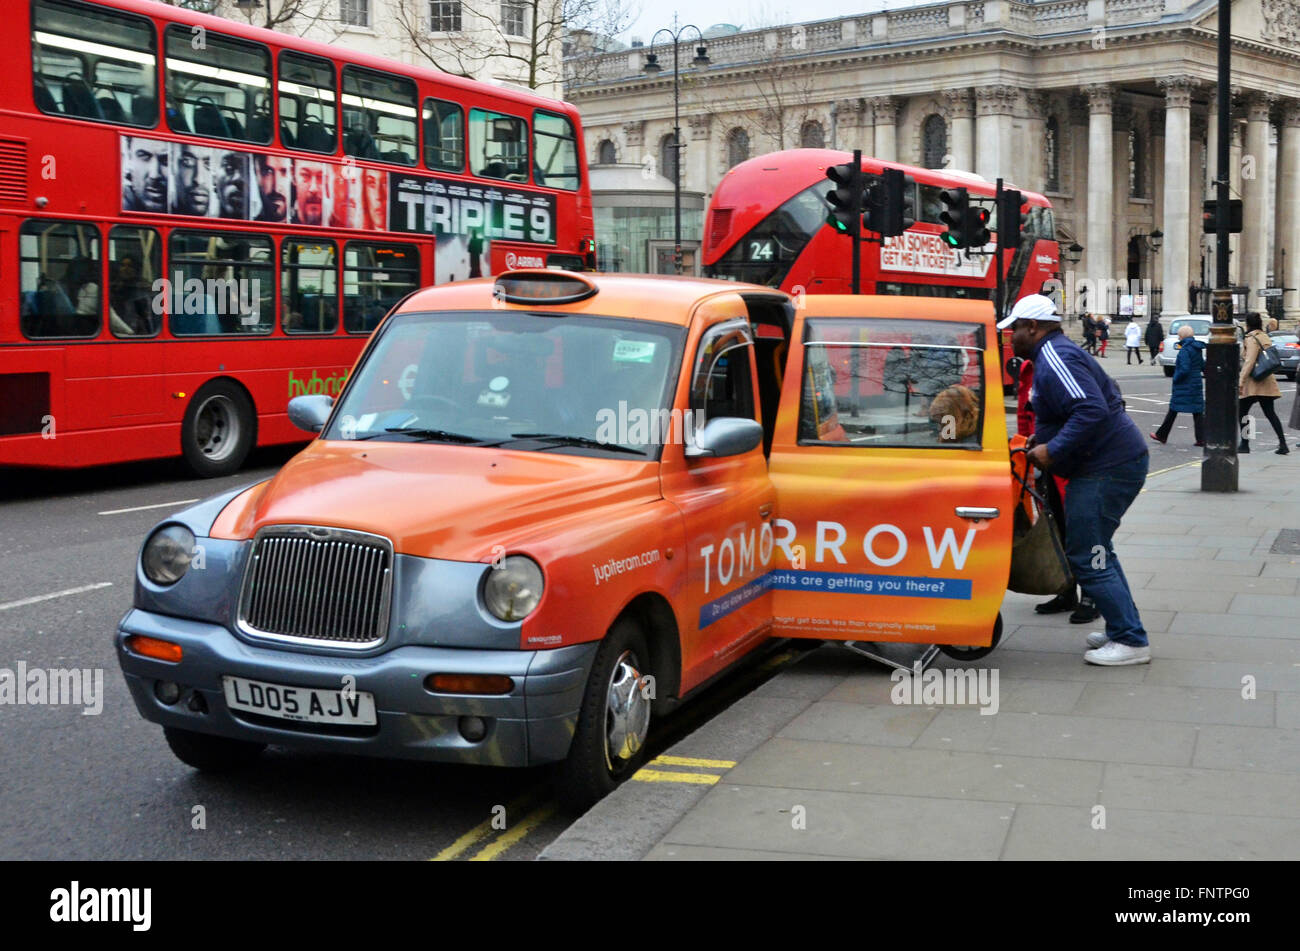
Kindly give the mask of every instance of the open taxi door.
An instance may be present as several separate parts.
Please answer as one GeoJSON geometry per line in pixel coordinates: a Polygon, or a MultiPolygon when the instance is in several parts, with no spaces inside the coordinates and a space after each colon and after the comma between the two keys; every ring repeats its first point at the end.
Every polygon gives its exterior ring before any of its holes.
{"type": "Polygon", "coordinates": [[[809,295],[796,315],[769,463],[770,476],[777,493],[776,548],[770,573],[775,635],[843,641],[954,645],[974,657],[1000,637],[1000,610],[1010,571],[1014,502],[993,309],[988,302],[909,297],[809,295]]]}

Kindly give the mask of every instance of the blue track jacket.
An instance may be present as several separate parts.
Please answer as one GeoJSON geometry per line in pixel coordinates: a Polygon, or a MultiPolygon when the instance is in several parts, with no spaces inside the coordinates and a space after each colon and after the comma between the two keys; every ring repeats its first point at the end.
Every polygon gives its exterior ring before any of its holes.
{"type": "Polygon", "coordinates": [[[1145,454],[1147,449],[1142,433],[1126,414],[1118,387],[1094,359],[1059,331],[1055,331],[1039,342],[1032,356],[1034,371],[1031,399],[1034,410],[1036,443],[1046,445],[1053,460],[1052,472],[1065,478],[1092,475],[1145,454]]]}

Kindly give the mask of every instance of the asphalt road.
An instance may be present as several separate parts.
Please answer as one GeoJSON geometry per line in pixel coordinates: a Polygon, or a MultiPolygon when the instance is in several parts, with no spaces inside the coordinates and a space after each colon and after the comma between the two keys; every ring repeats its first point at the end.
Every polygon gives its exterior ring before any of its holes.
{"type": "MultiPolygon", "coordinates": [[[[255,770],[224,778],[204,777],[173,759],[158,728],[138,717],[117,667],[110,641],[117,622],[130,604],[134,561],[145,534],[158,518],[192,500],[268,477],[293,451],[266,449],[235,477],[201,482],[183,476],[176,463],[146,463],[58,473],[0,470],[0,668],[86,668],[103,671],[102,712],[86,716],[80,707],[0,705],[0,859],[338,858],[451,859],[532,859],[569,821],[553,807],[546,771],[459,767],[269,751],[255,770]],[[505,807],[506,829],[493,827],[497,807],[505,807]]],[[[780,669],[779,659],[736,673],[657,730],[651,752],[664,748],[780,669]]],[[[1125,366],[1122,348],[1103,362],[1124,391],[1130,413],[1144,433],[1156,428],[1168,406],[1169,380],[1151,366],[1125,366]]],[[[1188,418],[1182,416],[1167,446],[1151,443],[1153,472],[1197,461],[1188,418]]],[[[1283,382],[1279,413],[1286,420],[1296,384],[1283,382]]],[[[1272,451],[1275,440],[1264,425],[1255,451],[1272,451]]]]}

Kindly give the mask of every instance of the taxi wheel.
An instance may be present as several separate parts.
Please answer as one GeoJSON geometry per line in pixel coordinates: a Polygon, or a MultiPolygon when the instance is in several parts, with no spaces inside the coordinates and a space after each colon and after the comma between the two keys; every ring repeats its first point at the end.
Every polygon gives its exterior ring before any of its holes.
{"type": "Polygon", "coordinates": [[[558,766],[558,790],[561,801],[570,810],[583,811],[605,796],[638,768],[643,760],[651,715],[651,702],[642,689],[649,658],[644,634],[639,624],[631,618],[622,618],[612,626],[597,652],[585,691],[576,729],[567,759],[558,766]]]}
{"type": "Polygon", "coordinates": [[[1174,375],[1175,367],[1165,366],[1163,367],[1164,375],[1167,377],[1171,377],[1174,375]]]}
{"type": "Polygon", "coordinates": [[[992,652],[999,644],[1003,628],[1003,621],[1000,612],[995,622],[991,643],[986,647],[970,647],[959,645],[938,645],[941,652],[954,659],[962,661],[967,661],[981,658],[992,652]]]}
{"type": "Polygon", "coordinates": [[[226,772],[247,765],[257,758],[265,748],[265,744],[238,740],[169,727],[164,727],[165,738],[174,755],[187,765],[204,772],[226,772]]]}
{"type": "Polygon", "coordinates": [[[192,397],[182,422],[181,445],[186,463],[196,476],[207,478],[232,474],[240,468],[256,439],[256,419],[252,403],[241,387],[228,380],[213,380],[201,387],[192,397]]]}

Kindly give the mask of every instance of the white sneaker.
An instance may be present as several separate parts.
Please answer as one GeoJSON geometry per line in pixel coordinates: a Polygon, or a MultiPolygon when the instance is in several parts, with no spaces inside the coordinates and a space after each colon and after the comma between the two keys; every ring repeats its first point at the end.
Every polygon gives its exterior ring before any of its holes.
{"type": "Polygon", "coordinates": [[[1108,636],[1103,632],[1092,632],[1087,635],[1086,640],[1088,647],[1093,649],[1100,648],[1109,642],[1108,636]]]}
{"type": "Polygon", "coordinates": [[[1087,651],[1084,655],[1084,659],[1087,663],[1106,666],[1120,666],[1150,663],[1150,653],[1149,646],[1135,647],[1113,641],[1109,641],[1101,647],[1087,651]]]}

